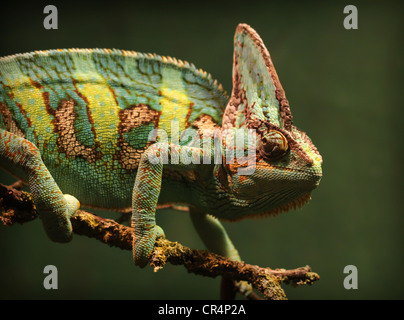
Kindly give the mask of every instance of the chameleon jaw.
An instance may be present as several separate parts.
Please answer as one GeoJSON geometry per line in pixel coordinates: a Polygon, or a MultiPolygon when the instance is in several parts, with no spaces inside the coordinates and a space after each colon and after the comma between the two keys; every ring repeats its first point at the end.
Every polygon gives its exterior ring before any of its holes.
{"type": "Polygon", "coordinates": [[[259,216],[263,217],[274,216],[278,215],[278,214],[286,212],[292,209],[295,210],[298,208],[301,208],[311,200],[311,192],[309,192],[304,194],[300,197],[286,204],[282,205],[263,213],[259,214],[259,216]]]}
{"type": "Polygon", "coordinates": [[[219,217],[219,219],[225,221],[234,222],[239,221],[245,219],[255,219],[260,218],[260,219],[278,215],[285,212],[292,210],[296,210],[297,208],[301,208],[311,200],[311,192],[309,192],[304,194],[300,197],[288,203],[284,204],[263,212],[249,214],[236,218],[225,218],[219,217]]]}

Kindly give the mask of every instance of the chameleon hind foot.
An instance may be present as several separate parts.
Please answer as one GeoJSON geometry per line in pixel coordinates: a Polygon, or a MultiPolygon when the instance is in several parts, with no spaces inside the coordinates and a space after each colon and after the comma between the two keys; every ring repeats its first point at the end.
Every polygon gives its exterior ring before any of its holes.
{"type": "Polygon", "coordinates": [[[42,208],[39,209],[39,215],[41,219],[46,232],[49,238],[53,241],[62,243],[71,241],[72,235],[72,226],[70,221],[70,217],[79,209],[80,205],[79,201],[74,197],[64,193],[63,198],[64,206],[55,211],[42,208]]]}
{"type": "Polygon", "coordinates": [[[224,276],[221,281],[220,290],[220,294],[221,300],[234,300],[236,296],[236,292],[247,298],[253,291],[252,285],[246,281],[234,281],[224,276]]]}
{"type": "Polygon", "coordinates": [[[237,281],[236,280],[235,285],[239,293],[246,297],[248,297],[253,291],[252,285],[246,281],[237,281]]]}
{"type": "Polygon", "coordinates": [[[43,161],[40,151],[33,143],[18,135],[0,128],[0,166],[4,168],[27,183],[31,192],[32,199],[35,205],[47,234],[51,240],[58,242],[69,242],[72,236],[72,227],[70,221],[71,215],[79,208],[79,201],[70,195],[64,195],[53,178],[43,161]]]}

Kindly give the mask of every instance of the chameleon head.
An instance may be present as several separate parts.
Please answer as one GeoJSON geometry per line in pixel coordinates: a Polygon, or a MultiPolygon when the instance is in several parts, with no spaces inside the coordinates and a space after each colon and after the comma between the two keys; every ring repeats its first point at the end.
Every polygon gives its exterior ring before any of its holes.
{"type": "Polygon", "coordinates": [[[256,138],[256,163],[247,162],[240,164],[235,160],[233,164],[223,165],[222,168],[227,178],[225,183],[227,190],[231,190],[232,194],[245,205],[249,208],[241,211],[237,218],[241,218],[251,215],[275,214],[299,207],[306,203],[310,199],[311,191],[318,186],[322,176],[322,158],[314,145],[306,134],[294,126],[291,134],[281,129],[276,130],[272,126],[263,135],[257,129],[256,138]],[[249,174],[244,174],[239,170],[245,168],[252,165],[253,170],[248,170],[249,174]]]}
{"type": "Polygon", "coordinates": [[[244,164],[236,163],[222,166],[226,176],[227,188],[231,189],[233,194],[249,208],[241,215],[254,215],[268,213],[272,214],[287,210],[303,204],[309,200],[311,192],[319,184],[322,174],[322,158],[308,136],[294,125],[291,110],[267,49],[258,34],[252,28],[245,24],[241,24],[237,27],[234,42],[233,83],[232,95],[223,116],[223,129],[254,129],[256,140],[255,169],[251,174],[245,175],[240,174],[240,169],[244,164]]]}

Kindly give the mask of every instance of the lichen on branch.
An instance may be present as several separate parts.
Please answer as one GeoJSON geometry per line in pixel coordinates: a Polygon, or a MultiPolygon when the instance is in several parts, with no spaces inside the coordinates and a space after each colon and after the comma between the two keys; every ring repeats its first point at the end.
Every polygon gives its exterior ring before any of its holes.
{"type": "MultiPolygon", "coordinates": [[[[286,295],[281,286],[282,283],[290,283],[294,285],[311,285],[320,278],[318,274],[312,272],[309,266],[289,270],[264,268],[254,265],[247,264],[243,262],[233,261],[205,250],[192,249],[160,237],[156,242],[154,251],[150,259],[150,264],[154,271],[158,271],[168,263],[175,265],[182,265],[191,273],[211,277],[223,276],[233,281],[248,281],[265,299],[278,300],[286,299],[286,295]]],[[[118,247],[125,250],[132,250],[133,229],[110,219],[106,219],[79,209],[71,218],[74,233],[96,239],[110,246],[118,247]]],[[[29,193],[13,188],[20,185],[7,186],[0,184],[0,220],[3,225],[10,226],[16,223],[24,223],[34,220],[38,215],[29,193]]],[[[258,300],[259,296],[254,293],[247,297],[258,300]]]]}

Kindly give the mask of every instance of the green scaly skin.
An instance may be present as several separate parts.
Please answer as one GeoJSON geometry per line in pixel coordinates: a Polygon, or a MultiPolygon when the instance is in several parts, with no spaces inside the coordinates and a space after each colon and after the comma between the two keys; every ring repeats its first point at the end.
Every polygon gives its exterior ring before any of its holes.
{"type": "MultiPolygon", "coordinates": [[[[321,156],[307,135],[294,126],[289,106],[268,52],[258,34],[249,26],[241,24],[237,27],[234,42],[233,89],[230,100],[222,87],[210,75],[188,63],[176,59],[128,51],[99,49],[70,49],[41,51],[0,58],[0,166],[28,184],[48,235],[52,240],[62,242],[69,241],[72,233],[69,217],[82,205],[112,209],[133,207],[132,224],[135,230],[134,261],[139,266],[146,266],[156,238],[164,233],[154,220],[157,204],[180,203],[189,205],[193,224],[209,249],[232,259],[241,259],[218,219],[235,220],[258,215],[279,213],[306,202],[321,179],[321,156]],[[223,155],[219,164],[214,156],[214,142],[205,149],[193,139],[182,137],[186,129],[193,129],[203,136],[209,129],[216,138],[222,139],[220,148],[225,150],[229,131],[254,129],[256,140],[250,143],[257,149],[253,174],[244,174],[239,170],[248,167],[234,159],[234,163],[227,163],[234,155],[223,155]],[[151,163],[151,156],[168,147],[168,163],[151,163]],[[160,129],[167,133],[166,141],[159,131],[159,144],[148,136],[153,129],[160,129]],[[178,154],[193,155],[194,162],[190,164],[178,159],[178,154]],[[178,125],[178,132],[171,127],[173,123],[178,125]]],[[[247,155],[247,146],[241,151],[247,155]]]]}

